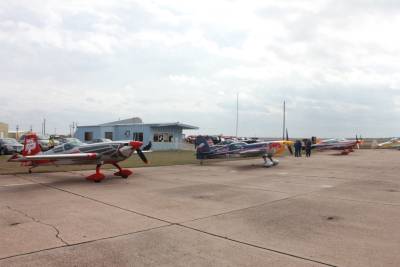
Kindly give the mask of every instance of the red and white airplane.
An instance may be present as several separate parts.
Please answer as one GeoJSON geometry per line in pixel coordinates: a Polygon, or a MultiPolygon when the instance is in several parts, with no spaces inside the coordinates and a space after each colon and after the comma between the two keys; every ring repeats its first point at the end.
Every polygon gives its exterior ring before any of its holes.
{"type": "Polygon", "coordinates": [[[35,133],[26,135],[24,142],[24,147],[22,151],[22,155],[15,154],[7,161],[12,162],[21,162],[23,166],[29,166],[29,173],[31,173],[33,168],[44,165],[75,165],[91,164],[96,165],[96,173],[87,177],[87,179],[98,183],[106,177],[100,171],[101,166],[105,164],[111,164],[118,168],[119,171],[114,173],[114,175],[126,178],[132,174],[131,170],[121,168],[117,163],[130,157],[135,151],[145,164],[149,163],[141,149],[143,143],[138,141],[116,141],[104,143],[86,144],[76,142],[72,142],[59,145],[43,153],[40,148],[37,135],[35,133]]]}
{"type": "Polygon", "coordinates": [[[319,151],[328,150],[337,150],[341,152],[340,154],[343,155],[347,155],[351,152],[354,152],[354,148],[359,148],[359,145],[363,143],[363,142],[360,136],[360,140],[356,135],[356,140],[340,139],[329,139],[323,140],[317,143],[312,145],[312,149],[321,150],[319,151]]]}

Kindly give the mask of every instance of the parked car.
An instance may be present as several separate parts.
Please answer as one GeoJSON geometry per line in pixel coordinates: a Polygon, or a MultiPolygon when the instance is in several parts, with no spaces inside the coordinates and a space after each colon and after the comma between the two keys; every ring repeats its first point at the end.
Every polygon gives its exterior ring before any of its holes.
{"type": "Polygon", "coordinates": [[[23,147],[24,146],[20,144],[13,138],[0,138],[0,155],[4,155],[8,154],[19,153],[22,151],[23,147]]]}
{"type": "Polygon", "coordinates": [[[97,138],[99,139],[94,139],[87,143],[101,143],[108,142],[112,142],[112,140],[105,138],[97,138]]]}
{"type": "MultiPolygon", "coordinates": [[[[50,138],[51,137],[42,135],[38,135],[37,134],[38,138],[39,145],[42,151],[46,151],[53,147],[48,146],[50,145],[50,138]]],[[[25,139],[25,134],[21,136],[18,141],[19,143],[23,144],[25,139]]],[[[54,145],[55,146],[59,145],[59,141],[53,139],[54,145]]]]}

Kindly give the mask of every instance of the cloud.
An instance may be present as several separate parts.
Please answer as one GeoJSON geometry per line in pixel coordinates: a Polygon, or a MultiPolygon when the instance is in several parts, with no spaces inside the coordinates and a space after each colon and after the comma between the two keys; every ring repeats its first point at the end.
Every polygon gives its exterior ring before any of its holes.
{"type": "Polygon", "coordinates": [[[396,34],[400,24],[398,1],[334,1],[330,0],[266,1],[225,0],[221,1],[197,1],[157,0],[149,2],[128,0],[118,1],[57,1],[36,0],[0,3],[0,59],[8,64],[0,65],[0,92],[4,103],[0,107],[3,121],[26,128],[33,124],[38,129],[42,119],[47,117],[49,127],[68,132],[70,122],[77,121],[81,124],[95,124],[138,115],[148,122],[179,121],[201,126],[201,132],[233,134],[235,130],[236,108],[236,94],[239,93],[239,133],[243,135],[280,136],[282,102],[286,98],[288,111],[288,124],[292,136],[352,136],[357,132],[372,136],[394,136],[400,131],[394,122],[399,118],[400,77],[398,73],[400,58],[400,37],[396,34]]]}

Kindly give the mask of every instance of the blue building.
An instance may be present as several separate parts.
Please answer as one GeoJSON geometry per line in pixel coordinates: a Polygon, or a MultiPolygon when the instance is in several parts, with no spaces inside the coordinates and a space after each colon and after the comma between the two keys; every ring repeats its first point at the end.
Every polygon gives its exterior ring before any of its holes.
{"type": "Polygon", "coordinates": [[[180,149],[183,142],[183,130],[196,130],[198,127],[180,123],[179,122],[171,123],[143,123],[140,118],[131,118],[129,119],[116,121],[92,126],[78,126],[74,136],[84,142],[89,142],[94,139],[105,138],[115,141],[124,140],[133,140],[142,141],[145,145],[152,141],[152,150],[173,150],[180,149]]]}

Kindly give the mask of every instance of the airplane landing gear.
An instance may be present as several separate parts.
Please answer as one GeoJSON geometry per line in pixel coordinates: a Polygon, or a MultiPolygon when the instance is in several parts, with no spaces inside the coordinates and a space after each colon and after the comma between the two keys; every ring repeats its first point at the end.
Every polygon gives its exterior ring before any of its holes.
{"type": "Polygon", "coordinates": [[[117,163],[113,163],[114,166],[118,168],[119,171],[114,173],[115,176],[119,176],[126,179],[127,178],[131,175],[132,175],[132,171],[131,171],[127,169],[122,169],[117,163]]]}
{"type": "Polygon", "coordinates": [[[105,178],[104,174],[100,173],[100,170],[101,164],[98,164],[96,167],[96,173],[91,175],[85,178],[88,180],[94,181],[94,182],[98,183],[100,182],[105,178]]]}
{"type": "Polygon", "coordinates": [[[279,164],[279,161],[274,159],[270,156],[263,156],[264,162],[264,167],[268,168],[279,164]]]}
{"type": "Polygon", "coordinates": [[[34,166],[29,167],[28,172],[30,175],[32,173],[32,169],[36,167],[36,165],[32,165],[34,166]]]}

